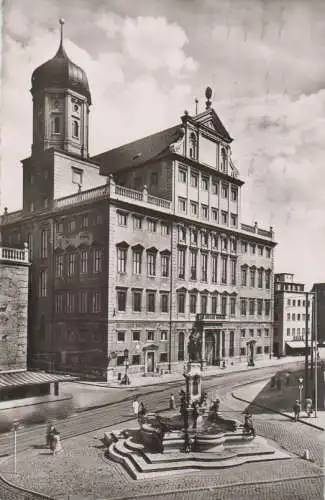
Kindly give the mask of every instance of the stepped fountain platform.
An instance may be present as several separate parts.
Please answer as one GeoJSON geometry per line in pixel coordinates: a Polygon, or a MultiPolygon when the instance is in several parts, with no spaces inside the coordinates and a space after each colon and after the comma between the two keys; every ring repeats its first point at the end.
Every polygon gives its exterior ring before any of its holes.
{"type": "MultiPolygon", "coordinates": [[[[253,439],[238,432],[223,433],[216,436],[203,436],[210,441],[210,448],[198,451],[191,451],[187,453],[181,451],[180,445],[184,442],[184,432],[177,431],[171,432],[164,436],[164,448],[161,452],[152,450],[142,442],[139,429],[129,429],[128,431],[122,430],[112,431],[104,434],[104,439],[108,449],[108,456],[113,460],[123,465],[133,479],[145,479],[192,471],[218,469],[235,467],[245,463],[289,459],[291,455],[278,450],[263,438],[258,436],[253,439]],[[165,447],[168,442],[169,446],[165,447]]],[[[190,437],[195,439],[194,431],[190,431],[190,437]]]]}

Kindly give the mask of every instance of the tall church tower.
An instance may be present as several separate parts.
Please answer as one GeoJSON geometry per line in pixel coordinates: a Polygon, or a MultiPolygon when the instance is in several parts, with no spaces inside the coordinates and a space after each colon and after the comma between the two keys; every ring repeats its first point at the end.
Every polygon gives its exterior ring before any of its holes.
{"type": "Polygon", "coordinates": [[[53,148],[76,155],[84,159],[88,159],[88,117],[91,98],[87,77],[84,71],[69,59],[63,45],[63,30],[64,20],[60,19],[61,32],[59,48],[54,57],[40,66],[33,72],[31,93],[33,97],[33,133],[32,156],[51,148],[53,148]]]}

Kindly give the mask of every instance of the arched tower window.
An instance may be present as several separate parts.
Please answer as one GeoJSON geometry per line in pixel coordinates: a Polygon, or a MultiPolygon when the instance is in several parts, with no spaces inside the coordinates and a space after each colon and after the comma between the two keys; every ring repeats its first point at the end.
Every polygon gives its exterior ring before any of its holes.
{"type": "Polygon", "coordinates": [[[190,158],[195,159],[197,158],[197,142],[196,137],[194,133],[191,133],[189,140],[189,154],[190,158]]]}
{"type": "Polygon", "coordinates": [[[79,138],[79,125],[78,121],[74,120],[73,123],[73,136],[77,138],[79,138]]]}
{"type": "Polygon", "coordinates": [[[222,172],[227,172],[227,153],[225,148],[222,148],[221,151],[221,168],[222,172]]]}
{"type": "Polygon", "coordinates": [[[55,116],[53,119],[52,124],[52,132],[56,134],[60,133],[60,118],[59,116],[55,116]]]}

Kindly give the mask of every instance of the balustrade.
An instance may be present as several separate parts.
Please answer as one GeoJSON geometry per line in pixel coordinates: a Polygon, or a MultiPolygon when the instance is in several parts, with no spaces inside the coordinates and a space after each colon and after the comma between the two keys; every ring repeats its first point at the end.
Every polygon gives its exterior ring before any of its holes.
{"type": "Polygon", "coordinates": [[[6,247],[0,247],[0,261],[2,260],[14,262],[28,262],[28,250],[27,248],[23,249],[19,249],[6,247]]]}

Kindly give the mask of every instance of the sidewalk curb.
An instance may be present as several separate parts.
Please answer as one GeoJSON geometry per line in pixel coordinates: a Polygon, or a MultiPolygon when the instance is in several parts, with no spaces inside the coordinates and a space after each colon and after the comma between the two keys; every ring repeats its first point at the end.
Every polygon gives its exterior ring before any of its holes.
{"type": "MultiPolygon", "coordinates": [[[[103,384],[97,383],[93,383],[86,381],[77,380],[74,382],[81,385],[94,386],[108,389],[135,390],[142,387],[150,387],[158,385],[162,383],[167,384],[177,382],[183,380],[183,374],[181,374],[171,380],[165,381],[163,379],[164,376],[157,377],[158,381],[154,383],[135,385],[131,385],[111,384],[107,383],[103,384]]],[[[266,365],[259,365],[252,367],[244,367],[243,369],[235,370],[220,369],[222,372],[211,373],[203,372],[202,379],[213,377],[222,377],[225,373],[229,374],[234,373],[243,373],[264,368],[276,366],[282,367],[281,366],[282,363],[279,363],[279,359],[271,363],[266,365]]],[[[290,361],[283,362],[283,364],[293,363],[303,363],[303,360],[294,360],[290,361]]]]}
{"type": "MultiPolygon", "coordinates": [[[[293,421],[294,421],[294,417],[287,413],[282,412],[263,405],[246,400],[238,396],[237,396],[232,392],[231,394],[233,398],[240,401],[259,408],[264,409],[283,416],[293,421]]],[[[325,429],[324,428],[301,419],[299,419],[299,422],[322,431],[324,431],[325,429]]],[[[249,385],[247,384],[243,384],[243,386],[245,385],[249,385]]]]}
{"type": "Polygon", "coordinates": [[[20,492],[29,495],[30,495],[36,499],[43,500],[55,500],[54,498],[42,493],[37,492],[33,490],[27,489],[20,486],[16,485],[7,479],[5,479],[3,475],[0,474],[0,482],[2,482],[7,486],[10,488],[13,488],[15,494],[16,493],[20,492]]]}

